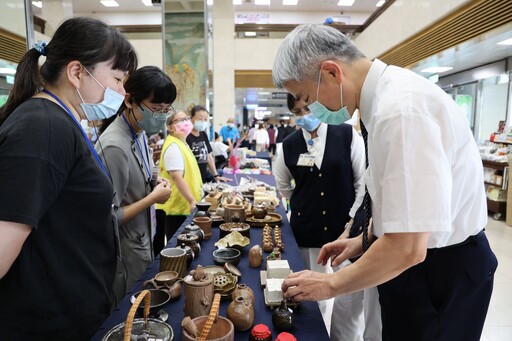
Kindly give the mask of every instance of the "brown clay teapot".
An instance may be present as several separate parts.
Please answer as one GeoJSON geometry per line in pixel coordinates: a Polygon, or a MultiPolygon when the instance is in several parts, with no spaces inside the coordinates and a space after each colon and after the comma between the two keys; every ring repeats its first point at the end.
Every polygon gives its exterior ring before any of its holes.
{"type": "Polygon", "coordinates": [[[253,218],[260,219],[264,219],[267,215],[267,208],[265,204],[261,203],[260,204],[254,205],[252,208],[251,212],[253,216],[253,218]]]}

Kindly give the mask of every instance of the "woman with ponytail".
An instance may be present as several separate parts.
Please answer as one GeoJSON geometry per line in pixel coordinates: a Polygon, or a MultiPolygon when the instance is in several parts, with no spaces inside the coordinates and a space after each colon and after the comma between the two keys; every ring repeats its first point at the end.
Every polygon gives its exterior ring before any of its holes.
{"type": "Polygon", "coordinates": [[[72,18],[62,23],[48,44],[39,43],[22,57],[17,69],[14,86],[5,105],[0,110],[0,301],[4,307],[0,311],[0,320],[5,327],[2,331],[2,340],[87,340],[92,336],[112,308],[112,288],[116,264],[116,226],[112,213],[114,192],[107,165],[101,161],[80,125],[80,121],[105,119],[115,114],[124,99],[123,79],[137,67],[137,57],[131,44],[115,29],[98,20],[86,18],[72,18]],[[40,69],[38,63],[41,56],[47,57],[40,69]]]}

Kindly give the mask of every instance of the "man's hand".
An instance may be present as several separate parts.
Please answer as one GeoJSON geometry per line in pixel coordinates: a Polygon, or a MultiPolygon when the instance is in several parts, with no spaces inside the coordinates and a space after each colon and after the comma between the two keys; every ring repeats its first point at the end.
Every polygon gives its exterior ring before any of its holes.
{"type": "Polygon", "coordinates": [[[326,274],[314,272],[307,270],[296,272],[297,273],[292,273],[286,277],[282,284],[282,288],[285,298],[295,301],[313,301],[324,300],[335,296],[331,289],[330,280],[332,274],[326,274]]]}
{"type": "Polygon", "coordinates": [[[321,249],[317,261],[318,264],[322,264],[324,267],[328,262],[330,258],[332,267],[337,266],[347,259],[356,257],[362,254],[362,236],[360,236],[348,239],[339,239],[332,242],[325,244],[321,249]]]}

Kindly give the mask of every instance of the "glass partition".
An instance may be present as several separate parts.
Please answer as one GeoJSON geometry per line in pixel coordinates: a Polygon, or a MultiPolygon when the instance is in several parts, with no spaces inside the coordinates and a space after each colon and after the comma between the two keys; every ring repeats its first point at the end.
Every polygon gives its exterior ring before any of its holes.
{"type": "Polygon", "coordinates": [[[507,118],[507,109],[509,85],[509,77],[506,73],[496,76],[484,79],[479,81],[479,96],[476,120],[479,123],[476,130],[477,134],[475,136],[478,142],[484,142],[485,140],[489,140],[491,134],[499,130],[500,121],[506,122],[507,118]]]}

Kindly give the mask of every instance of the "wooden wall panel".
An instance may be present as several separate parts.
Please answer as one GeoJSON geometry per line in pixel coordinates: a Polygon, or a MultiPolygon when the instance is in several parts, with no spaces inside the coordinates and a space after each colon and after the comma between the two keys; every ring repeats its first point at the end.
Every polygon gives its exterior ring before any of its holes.
{"type": "Polygon", "coordinates": [[[0,58],[14,63],[18,63],[27,50],[26,43],[26,39],[22,37],[0,28],[0,58]]]}
{"type": "Polygon", "coordinates": [[[413,64],[428,57],[439,53],[449,48],[479,36],[480,35],[499,27],[512,21],[512,1],[508,0],[474,0],[459,9],[453,13],[448,15],[432,25],[428,28],[422,31],[378,57],[385,63],[405,67],[413,64]]]}

